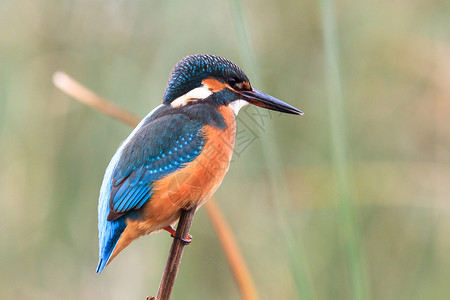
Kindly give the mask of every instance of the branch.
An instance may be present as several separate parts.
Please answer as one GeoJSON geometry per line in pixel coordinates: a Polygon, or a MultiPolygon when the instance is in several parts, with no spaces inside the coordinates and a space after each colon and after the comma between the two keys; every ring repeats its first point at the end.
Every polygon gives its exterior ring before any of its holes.
{"type": "MultiPolygon", "coordinates": [[[[204,203],[209,216],[219,238],[233,273],[235,279],[241,292],[242,299],[247,300],[258,300],[259,298],[253,281],[229,225],[215,202],[213,198],[204,203]]],[[[81,102],[103,113],[119,120],[133,127],[137,126],[139,119],[138,117],[102,98],[76,81],[64,72],[56,72],[53,76],[53,82],[59,89],[81,102]]],[[[146,299],[150,300],[155,297],[149,297],[146,299]]],[[[179,234],[177,228],[177,235],[179,234]]]]}
{"type": "Polygon", "coordinates": [[[259,300],[258,295],[254,284],[244,259],[238,248],[236,241],[228,224],[226,221],[224,216],[214,200],[210,199],[206,202],[205,207],[212,223],[221,242],[223,248],[228,260],[230,267],[233,271],[234,277],[239,288],[243,299],[248,300],[259,300]]]}
{"type": "Polygon", "coordinates": [[[119,120],[132,127],[136,127],[139,122],[139,118],[131,113],[125,110],[102,98],[76,81],[66,74],[62,72],[56,72],[53,76],[53,81],[55,85],[64,92],[69,95],[81,102],[103,113],[119,120]]]}
{"type": "Polygon", "coordinates": [[[156,300],[169,300],[171,295],[177,274],[180,266],[181,260],[183,254],[185,243],[182,242],[180,238],[187,239],[191,224],[196,210],[196,206],[187,210],[182,209],[181,215],[179,220],[175,237],[173,240],[172,244],[166,264],[164,272],[162,276],[156,300]]]}

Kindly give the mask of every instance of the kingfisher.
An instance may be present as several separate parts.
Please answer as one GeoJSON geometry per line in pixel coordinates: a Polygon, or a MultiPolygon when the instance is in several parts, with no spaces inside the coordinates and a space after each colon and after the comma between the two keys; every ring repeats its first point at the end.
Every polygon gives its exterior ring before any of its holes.
{"type": "MultiPolygon", "coordinates": [[[[165,229],[175,237],[175,230],[172,226],[177,222],[183,209],[198,208],[210,198],[220,185],[229,167],[234,147],[236,128],[235,116],[243,106],[249,104],[284,113],[302,115],[302,111],[273,97],[253,88],[244,72],[235,64],[229,60],[215,55],[199,54],[185,57],[176,64],[171,72],[161,105],[152,110],[138,125],[120,146],[112,158],[106,170],[100,192],[98,210],[99,248],[99,261],[97,269],[98,274],[125,248],[134,240],[141,236],[165,229]]],[[[183,241],[189,243],[191,237],[183,241]]]]}

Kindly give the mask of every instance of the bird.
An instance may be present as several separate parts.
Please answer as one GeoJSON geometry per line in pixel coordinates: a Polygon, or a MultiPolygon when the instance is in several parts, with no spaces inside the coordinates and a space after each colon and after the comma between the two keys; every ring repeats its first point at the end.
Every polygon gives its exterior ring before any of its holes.
{"type": "MultiPolygon", "coordinates": [[[[241,68],[226,58],[209,54],[196,54],[182,58],[173,68],[163,97],[162,104],[148,113],[119,147],[107,167],[100,190],[98,209],[99,251],[99,262],[97,268],[99,274],[111,261],[135,239],[154,232],[165,230],[175,236],[175,230],[172,226],[177,222],[183,209],[198,208],[212,196],[219,186],[228,170],[233,151],[236,131],[236,116],[242,107],[249,104],[284,113],[302,116],[302,111],[267,94],[252,88],[249,80],[241,68]]],[[[183,242],[190,243],[191,236],[183,242]]]]}

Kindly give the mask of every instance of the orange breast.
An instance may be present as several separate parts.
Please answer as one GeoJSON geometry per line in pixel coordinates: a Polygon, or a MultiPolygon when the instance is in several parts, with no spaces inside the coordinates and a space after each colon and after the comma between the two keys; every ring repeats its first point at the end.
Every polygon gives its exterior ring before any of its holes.
{"type": "MultiPolygon", "coordinates": [[[[195,160],[179,171],[169,175],[155,183],[153,188],[154,192],[151,199],[143,208],[143,214],[144,223],[148,221],[166,226],[174,222],[179,218],[179,209],[194,206],[200,207],[205,201],[209,199],[219,186],[228,170],[233,151],[234,146],[236,126],[235,117],[231,108],[223,106],[219,112],[223,115],[226,126],[225,130],[219,129],[208,125],[203,128],[206,139],[205,146],[200,154],[195,160]]],[[[148,224],[142,224],[143,228],[148,228],[148,224]]],[[[152,227],[150,231],[156,230],[152,227]]]]}

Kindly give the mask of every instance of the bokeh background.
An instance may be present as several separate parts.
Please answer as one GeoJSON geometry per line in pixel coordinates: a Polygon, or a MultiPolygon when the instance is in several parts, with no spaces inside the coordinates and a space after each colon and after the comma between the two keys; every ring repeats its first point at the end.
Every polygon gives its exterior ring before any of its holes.
{"type": "MultiPolygon", "coordinates": [[[[84,0],[62,1],[0,1],[0,8],[0,299],[142,299],[156,293],[171,241],[164,232],[138,240],[129,247],[99,276],[95,272],[97,261],[97,198],[104,170],[120,142],[132,129],[71,99],[52,85],[52,73],[61,69],[106,98],[142,117],[161,102],[170,70],[177,61],[187,54],[210,53],[227,57],[243,67],[255,87],[304,110],[304,117],[275,114],[251,107],[240,112],[237,150],[227,176],[215,197],[231,225],[262,299],[449,299],[450,288],[450,1],[216,1],[84,0]]],[[[197,214],[191,231],[195,241],[187,248],[174,291],[173,299],[240,299],[239,293],[207,214],[202,208],[197,214]]]]}

